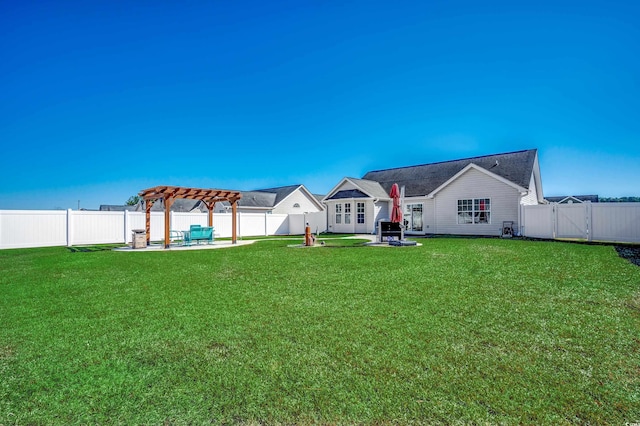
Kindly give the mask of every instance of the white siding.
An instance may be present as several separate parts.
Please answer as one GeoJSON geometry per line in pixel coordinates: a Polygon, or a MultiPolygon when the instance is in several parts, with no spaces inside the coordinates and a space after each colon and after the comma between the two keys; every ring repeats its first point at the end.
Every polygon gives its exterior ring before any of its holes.
{"type": "Polygon", "coordinates": [[[529,187],[529,191],[528,194],[523,197],[522,196],[521,203],[523,205],[535,205],[539,204],[537,194],[537,190],[534,177],[532,173],[529,187]]]}
{"type": "MultiPolygon", "coordinates": [[[[379,202],[375,204],[374,209],[375,219],[373,225],[371,229],[371,233],[377,233],[377,225],[380,220],[389,220],[390,216],[390,212],[388,202],[379,202]]],[[[373,205],[373,203],[370,204],[373,205]]]]}
{"type": "Polygon", "coordinates": [[[360,190],[362,189],[358,187],[351,182],[349,181],[345,181],[336,192],[346,190],[351,190],[355,189],[360,190]]]}
{"type": "Polygon", "coordinates": [[[354,215],[355,209],[355,203],[353,199],[342,199],[340,200],[336,200],[333,204],[333,209],[330,214],[333,218],[333,230],[330,232],[341,233],[355,233],[355,219],[354,215]],[[336,204],[342,204],[341,223],[336,223],[335,218],[336,214],[335,207],[336,204]],[[351,204],[351,218],[350,223],[345,223],[345,205],[351,204]]]}
{"type": "Polygon", "coordinates": [[[435,210],[435,199],[425,199],[421,202],[423,202],[423,216],[424,230],[426,234],[436,233],[436,226],[435,217],[436,219],[435,210]]]}
{"type": "Polygon", "coordinates": [[[435,233],[444,234],[479,235],[500,235],[502,221],[513,221],[517,230],[519,202],[520,194],[516,189],[486,174],[474,169],[470,169],[435,195],[436,224],[435,233]],[[474,199],[476,198],[489,198],[491,202],[491,210],[490,224],[457,224],[457,201],[461,199],[474,199]]]}
{"type": "Polygon", "coordinates": [[[326,201],[327,211],[327,228],[329,232],[340,233],[357,233],[355,231],[372,234],[376,228],[378,220],[385,218],[388,219],[388,213],[387,202],[381,202],[374,204],[372,199],[343,199],[326,201]],[[357,221],[357,202],[365,202],[365,226],[358,226],[357,221]],[[342,224],[335,224],[335,204],[342,204],[342,224]],[[345,204],[351,204],[351,224],[344,224],[344,218],[345,204]]]}
{"type": "Polygon", "coordinates": [[[322,211],[314,200],[310,199],[308,195],[299,188],[287,197],[273,209],[273,213],[278,214],[302,214],[306,212],[317,212],[322,211]],[[299,204],[299,207],[294,207],[295,204],[299,204]]]}

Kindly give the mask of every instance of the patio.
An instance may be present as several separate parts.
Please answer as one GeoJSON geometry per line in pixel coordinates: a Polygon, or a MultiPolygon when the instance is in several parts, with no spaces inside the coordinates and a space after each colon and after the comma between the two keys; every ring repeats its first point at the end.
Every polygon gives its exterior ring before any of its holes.
{"type": "Polygon", "coordinates": [[[123,247],[114,248],[113,251],[128,252],[141,252],[139,253],[154,251],[174,251],[197,250],[219,249],[224,248],[236,247],[244,245],[248,245],[253,243],[257,240],[237,240],[234,242],[230,240],[223,240],[221,241],[215,241],[211,244],[193,244],[188,246],[180,244],[171,244],[167,246],[162,242],[150,244],[143,248],[137,248],[135,249],[130,245],[123,247]]]}
{"type": "Polygon", "coordinates": [[[158,186],[140,191],[139,196],[145,201],[145,205],[146,227],[145,225],[147,246],[150,246],[151,225],[150,216],[151,208],[154,203],[159,201],[163,203],[165,213],[164,232],[165,249],[169,249],[171,240],[170,235],[171,231],[170,216],[170,212],[171,206],[175,199],[187,199],[203,201],[207,205],[208,211],[208,226],[213,227],[213,213],[216,203],[225,201],[231,203],[232,213],[232,243],[236,245],[237,215],[237,201],[242,198],[241,192],[232,190],[209,189],[169,186],[158,186]]]}

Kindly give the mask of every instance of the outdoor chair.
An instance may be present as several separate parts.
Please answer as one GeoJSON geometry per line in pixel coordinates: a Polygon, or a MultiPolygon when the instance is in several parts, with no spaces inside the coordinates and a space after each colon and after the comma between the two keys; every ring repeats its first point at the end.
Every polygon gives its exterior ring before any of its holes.
{"type": "Polygon", "coordinates": [[[504,238],[509,238],[513,237],[513,228],[514,222],[512,221],[503,221],[502,227],[501,230],[501,237],[504,238]]]}

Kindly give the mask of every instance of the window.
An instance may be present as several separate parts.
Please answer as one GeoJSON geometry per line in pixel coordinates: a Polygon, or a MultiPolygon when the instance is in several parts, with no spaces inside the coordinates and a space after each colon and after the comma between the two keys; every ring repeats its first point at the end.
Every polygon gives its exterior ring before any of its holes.
{"type": "Polygon", "coordinates": [[[345,224],[350,224],[351,222],[351,204],[349,203],[345,203],[344,208],[345,213],[344,214],[345,224]]]}
{"type": "Polygon", "coordinates": [[[405,207],[405,211],[403,216],[403,220],[405,227],[405,231],[414,231],[419,232],[423,231],[423,204],[406,204],[405,207]]]}
{"type": "Polygon", "coordinates": [[[295,203],[293,206],[293,208],[300,208],[300,204],[299,203],[295,203]]]}
{"type": "Polygon", "coordinates": [[[480,199],[466,199],[458,200],[458,215],[457,224],[490,224],[490,199],[486,198],[480,199]]]}
{"type": "Polygon", "coordinates": [[[357,223],[360,224],[364,224],[365,222],[365,203],[363,202],[358,202],[356,211],[357,213],[357,223]]]}
{"type": "Polygon", "coordinates": [[[336,204],[335,207],[335,223],[337,224],[341,224],[342,212],[342,204],[336,204]]]}

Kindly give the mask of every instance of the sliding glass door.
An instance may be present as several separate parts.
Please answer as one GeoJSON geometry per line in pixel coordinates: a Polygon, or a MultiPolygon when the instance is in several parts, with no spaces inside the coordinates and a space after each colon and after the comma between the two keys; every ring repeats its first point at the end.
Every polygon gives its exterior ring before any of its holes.
{"type": "Polygon", "coordinates": [[[423,204],[406,204],[404,210],[404,218],[405,232],[423,232],[423,204]]]}

